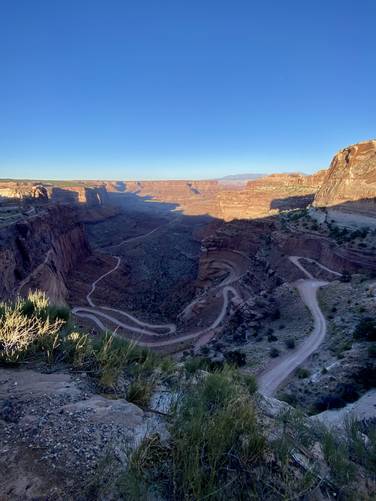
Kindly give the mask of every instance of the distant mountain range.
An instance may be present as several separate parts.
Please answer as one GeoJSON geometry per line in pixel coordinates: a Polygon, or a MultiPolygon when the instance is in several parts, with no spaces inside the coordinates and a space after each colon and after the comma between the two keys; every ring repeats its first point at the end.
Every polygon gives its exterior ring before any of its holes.
{"type": "Polygon", "coordinates": [[[267,174],[255,173],[249,174],[245,173],[247,174],[240,174],[228,175],[217,179],[220,181],[241,181],[257,179],[265,176],[267,174]]]}

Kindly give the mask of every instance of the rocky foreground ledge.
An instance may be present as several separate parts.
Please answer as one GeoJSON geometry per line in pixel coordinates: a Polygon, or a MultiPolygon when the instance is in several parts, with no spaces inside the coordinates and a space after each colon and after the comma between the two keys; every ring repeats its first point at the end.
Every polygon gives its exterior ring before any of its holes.
{"type": "Polygon", "coordinates": [[[139,443],[146,434],[157,432],[162,436],[166,434],[166,427],[160,415],[150,412],[145,412],[137,406],[123,399],[115,400],[93,392],[93,385],[86,373],[74,374],[67,372],[42,373],[36,370],[14,369],[0,369],[0,468],[2,472],[0,483],[0,499],[66,499],[71,497],[77,499],[78,488],[90,490],[90,483],[95,477],[99,462],[105,458],[107,453],[115,456],[121,464],[125,464],[125,452],[139,443]]]}
{"type": "MultiPolygon", "coordinates": [[[[39,369],[0,368],[0,466],[2,473],[0,483],[0,498],[6,500],[45,499],[146,499],[121,488],[119,481],[127,470],[139,448],[146,454],[144,461],[155,460],[159,469],[158,456],[146,457],[152,443],[157,445],[159,451],[172,450],[169,403],[175,400],[177,393],[171,389],[156,389],[150,403],[150,409],[144,410],[124,399],[98,393],[89,374],[61,368],[55,372],[43,372],[39,369]],[[143,449],[145,442],[149,448],[143,449]]],[[[255,487],[256,499],[262,499],[258,491],[262,490],[261,483],[270,476],[273,488],[268,499],[280,499],[279,492],[294,492],[293,479],[297,482],[297,489],[301,488],[304,482],[309,481],[310,499],[333,499],[348,499],[349,485],[341,483],[347,475],[346,468],[350,477],[357,480],[362,491],[367,496],[375,490],[374,479],[355,463],[337,455],[334,449],[335,435],[324,432],[319,437],[313,433],[312,421],[299,414],[288,404],[275,399],[258,395],[253,399],[261,434],[253,446],[265,450],[253,466],[261,485],[255,487]],[[284,472],[284,478],[277,472],[281,467],[284,472]]],[[[200,370],[193,377],[194,384],[211,377],[208,372],[200,370]]],[[[204,391],[213,391],[210,383],[204,391]]],[[[302,492],[296,499],[306,499],[302,492]]],[[[154,492],[153,485],[149,490],[139,492],[154,492]]],[[[342,431],[341,440],[347,440],[342,431]]],[[[136,481],[141,483],[141,477],[137,477],[136,481]]],[[[132,470],[132,475],[141,474],[132,470]]],[[[345,451],[341,445],[341,455],[345,451]]],[[[171,499],[163,496],[158,499],[171,499]]]]}

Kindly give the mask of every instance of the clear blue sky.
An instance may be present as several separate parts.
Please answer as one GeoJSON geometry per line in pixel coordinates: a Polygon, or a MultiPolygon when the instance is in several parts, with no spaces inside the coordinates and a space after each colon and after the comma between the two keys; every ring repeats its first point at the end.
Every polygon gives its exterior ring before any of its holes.
{"type": "Polygon", "coordinates": [[[333,154],[346,145],[376,136],[376,0],[346,0],[226,0],[0,0],[0,177],[87,179],[209,178],[236,173],[298,170],[308,172],[327,166],[333,154]]]}

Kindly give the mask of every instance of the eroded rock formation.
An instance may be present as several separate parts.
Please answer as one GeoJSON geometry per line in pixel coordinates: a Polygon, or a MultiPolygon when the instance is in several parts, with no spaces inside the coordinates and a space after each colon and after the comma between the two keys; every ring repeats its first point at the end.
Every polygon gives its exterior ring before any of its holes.
{"type": "Polygon", "coordinates": [[[5,226],[0,231],[0,299],[14,298],[18,294],[26,294],[29,289],[37,289],[44,290],[53,302],[64,303],[67,293],[65,282],[68,273],[73,270],[77,262],[89,254],[90,250],[82,226],[78,221],[76,209],[65,205],[52,205],[35,215],[5,226]]]}
{"type": "Polygon", "coordinates": [[[108,195],[106,187],[103,183],[97,182],[79,182],[70,184],[57,182],[56,184],[35,182],[33,181],[4,181],[0,183],[0,197],[6,198],[23,199],[29,199],[49,200],[53,202],[74,203],[86,204],[92,207],[104,205],[108,203],[108,195]]]}
{"type": "Polygon", "coordinates": [[[316,207],[335,207],[335,209],[340,211],[358,213],[371,216],[376,216],[376,140],[370,140],[350,146],[342,150],[335,155],[324,179],[321,187],[316,194],[313,205],[316,207]]]}
{"type": "Polygon", "coordinates": [[[125,183],[125,191],[161,202],[176,204],[184,213],[192,215],[205,214],[228,221],[234,219],[263,217],[277,213],[280,209],[286,209],[307,207],[312,201],[315,193],[319,188],[325,175],[325,171],[321,171],[311,176],[307,176],[300,174],[282,174],[267,176],[263,178],[248,182],[246,186],[238,185],[226,185],[215,180],[201,181],[134,181],[125,183]]]}

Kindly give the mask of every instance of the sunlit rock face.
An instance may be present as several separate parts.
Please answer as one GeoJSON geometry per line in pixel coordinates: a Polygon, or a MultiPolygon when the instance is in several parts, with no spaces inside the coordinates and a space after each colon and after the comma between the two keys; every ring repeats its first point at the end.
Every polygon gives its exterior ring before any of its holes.
{"type": "Polygon", "coordinates": [[[269,216],[277,213],[281,210],[285,210],[299,208],[305,208],[312,202],[315,192],[318,190],[325,175],[325,171],[320,171],[312,176],[306,176],[298,173],[284,174],[275,174],[253,181],[249,181],[244,189],[236,191],[232,190],[228,190],[218,193],[217,197],[219,208],[219,216],[225,220],[246,218],[246,219],[269,216]]]}
{"type": "MultiPolygon", "coordinates": [[[[184,211],[184,213],[194,215],[205,214],[228,221],[235,219],[263,217],[277,213],[282,209],[304,208],[312,202],[315,193],[320,186],[326,171],[320,171],[312,176],[306,176],[298,173],[286,174],[278,174],[264,177],[253,181],[249,181],[246,185],[221,183],[215,180],[189,181],[176,181],[172,180],[160,181],[135,181],[125,182],[125,191],[160,202],[176,204],[177,208],[184,211]]],[[[111,191],[115,190],[112,185],[111,191]]]]}
{"type": "Polygon", "coordinates": [[[370,140],[350,146],[342,150],[335,155],[324,179],[321,187],[316,194],[313,205],[316,207],[333,207],[339,211],[358,213],[370,216],[376,216],[376,140],[370,140]]]}
{"type": "Polygon", "coordinates": [[[23,183],[21,182],[0,182],[0,198],[7,199],[7,198],[16,199],[22,199],[27,198],[43,200],[48,200],[48,193],[46,187],[42,184],[30,182],[23,183]]]}

